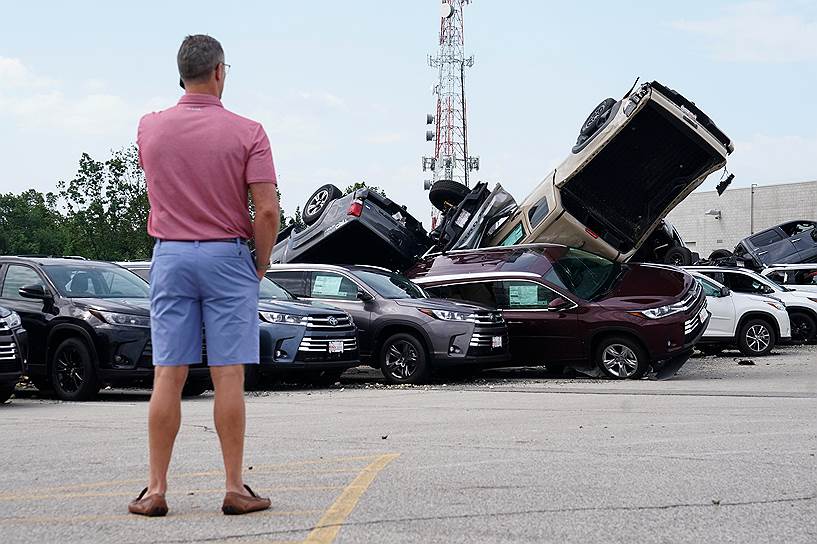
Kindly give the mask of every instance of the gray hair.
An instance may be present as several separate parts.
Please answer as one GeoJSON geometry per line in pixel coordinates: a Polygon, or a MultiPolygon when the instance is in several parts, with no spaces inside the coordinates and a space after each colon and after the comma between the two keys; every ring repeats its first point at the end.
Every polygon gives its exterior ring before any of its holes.
{"type": "Polygon", "coordinates": [[[206,35],[188,35],[182,42],[177,55],[178,68],[181,79],[185,81],[200,82],[207,80],[218,64],[224,62],[224,53],[221,45],[216,39],[206,35]]]}

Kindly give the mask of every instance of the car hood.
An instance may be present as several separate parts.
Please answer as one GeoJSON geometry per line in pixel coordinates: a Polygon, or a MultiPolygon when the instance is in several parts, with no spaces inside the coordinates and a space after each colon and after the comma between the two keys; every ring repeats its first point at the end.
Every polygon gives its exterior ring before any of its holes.
{"type": "Polygon", "coordinates": [[[429,298],[424,299],[397,299],[393,301],[398,305],[409,308],[442,310],[463,312],[467,311],[471,312],[476,311],[493,311],[493,309],[485,306],[445,299],[429,298]]]}
{"type": "Polygon", "coordinates": [[[266,299],[261,299],[259,302],[259,311],[270,312],[283,313],[302,316],[335,314],[333,315],[344,316],[345,312],[335,307],[318,302],[308,301],[297,301],[266,299]]]}
{"type": "Polygon", "coordinates": [[[147,298],[138,299],[134,298],[126,298],[120,299],[110,298],[76,298],[71,300],[78,307],[86,307],[90,309],[95,309],[104,311],[140,315],[150,315],[150,300],[147,298]]]}
{"type": "Polygon", "coordinates": [[[623,266],[618,278],[614,283],[609,291],[595,302],[605,307],[619,309],[628,311],[662,306],[679,302],[696,282],[690,274],[674,267],[658,265],[642,264],[628,264],[623,266]]]}

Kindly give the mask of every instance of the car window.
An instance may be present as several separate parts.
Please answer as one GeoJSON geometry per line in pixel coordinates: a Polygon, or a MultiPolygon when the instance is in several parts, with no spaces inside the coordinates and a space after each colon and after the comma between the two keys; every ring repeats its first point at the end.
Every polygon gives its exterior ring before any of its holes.
{"type": "Polygon", "coordinates": [[[146,268],[141,268],[143,269],[132,269],[130,270],[141,278],[146,281],[149,281],[149,274],[150,270],[146,268]]]}
{"type": "Polygon", "coordinates": [[[777,229],[774,229],[758,234],[750,238],[750,241],[757,247],[762,247],[767,246],[784,239],[783,235],[777,229]]]}
{"type": "Polygon", "coordinates": [[[710,278],[723,285],[728,286],[729,285],[722,272],[710,271],[706,271],[701,271],[701,275],[702,274],[710,278]]]}
{"type": "Polygon", "coordinates": [[[555,285],[563,287],[572,293],[583,299],[592,301],[602,296],[613,287],[623,269],[621,265],[605,258],[585,251],[572,248],[567,248],[561,256],[554,260],[552,268],[545,273],[544,278],[555,285]]]}
{"type": "Polygon", "coordinates": [[[550,302],[559,296],[554,291],[540,284],[528,281],[522,280],[520,281],[503,281],[494,283],[494,290],[498,308],[511,310],[520,309],[547,309],[550,302]]]}
{"type": "Polygon", "coordinates": [[[499,244],[501,246],[508,246],[513,245],[519,242],[525,235],[523,226],[521,222],[514,227],[511,231],[499,244]]]}
{"type": "Polygon", "coordinates": [[[781,271],[777,271],[766,274],[766,277],[770,280],[780,285],[787,283],[787,278],[785,272],[781,271]]]}
{"type": "Polygon", "coordinates": [[[496,308],[497,304],[493,282],[476,282],[462,284],[428,287],[424,287],[433,297],[457,300],[467,302],[472,302],[496,308]]]}
{"type": "Polygon", "coordinates": [[[550,210],[549,209],[547,198],[542,198],[538,203],[529,210],[528,215],[531,227],[534,229],[541,223],[548,214],[550,210]]]}
{"type": "Polygon", "coordinates": [[[265,276],[261,281],[259,287],[259,299],[288,300],[293,300],[293,296],[285,289],[265,276]]]}
{"type": "Polygon", "coordinates": [[[10,299],[23,299],[18,292],[21,287],[32,285],[41,285],[45,287],[43,280],[35,270],[27,266],[17,265],[9,265],[2,288],[0,292],[0,297],[10,299]]]}
{"type": "Polygon", "coordinates": [[[306,271],[301,271],[284,270],[280,271],[269,271],[264,275],[297,297],[305,297],[310,296],[309,284],[310,272],[306,271]]]}
{"type": "Polygon", "coordinates": [[[391,299],[418,299],[427,298],[422,289],[407,278],[401,275],[390,272],[372,269],[355,269],[352,273],[358,278],[384,298],[391,299]]]}
{"type": "Polygon", "coordinates": [[[800,270],[787,273],[787,283],[794,285],[817,285],[817,270],[800,270]]]}
{"type": "Polygon", "coordinates": [[[723,283],[734,291],[742,293],[767,294],[774,291],[770,287],[757,280],[757,279],[745,274],[731,272],[723,273],[725,281],[723,283]]]}
{"type": "Polygon", "coordinates": [[[74,298],[149,298],[149,287],[146,281],[134,273],[124,268],[113,265],[102,265],[85,263],[79,261],[75,264],[45,265],[43,268],[63,296],[74,298]]]}
{"type": "Polygon", "coordinates": [[[806,221],[797,221],[789,223],[779,226],[789,237],[797,235],[810,230],[815,227],[816,224],[814,222],[806,221]]]}
{"type": "Polygon", "coordinates": [[[721,297],[721,292],[720,288],[713,283],[707,280],[697,276],[695,276],[696,281],[702,286],[705,296],[710,297],[714,297],[718,298],[721,297]]]}
{"type": "Polygon", "coordinates": [[[311,273],[311,281],[309,297],[314,298],[336,299],[343,300],[357,300],[358,286],[350,279],[338,273],[321,271],[311,273]]]}

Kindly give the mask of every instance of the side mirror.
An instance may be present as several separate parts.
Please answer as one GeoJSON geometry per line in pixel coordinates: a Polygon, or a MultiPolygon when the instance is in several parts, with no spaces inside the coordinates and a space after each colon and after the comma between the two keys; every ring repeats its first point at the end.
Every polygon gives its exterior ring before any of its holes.
{"type": "Polygon", "coordinates": [[[729,287],[723,286],[720,290],[720,297],[726,297],[731,295],[731,291],[729,287]]]}
{"type": "Polygon", "coordinates": [[[20,296],[24,298],[33,299],[46,300],[51,298],[51,294],[45,290],[44,286],[40,284],[34,284],[19,288],[18,292],[20,296]]]}
{"type": "Polygon", "coordinates": [[[557,297],[553,299],[548,303],[548,311],[560,311],[566,309],[572,305],[571,301],[561,297],[557,297]]]}
{"type": "Polygon", "coordinates": [[[357,299],[366,302],[373,300],[374,297],[365,291],[361,289],[360,288],[357,292],[357,299]]]}

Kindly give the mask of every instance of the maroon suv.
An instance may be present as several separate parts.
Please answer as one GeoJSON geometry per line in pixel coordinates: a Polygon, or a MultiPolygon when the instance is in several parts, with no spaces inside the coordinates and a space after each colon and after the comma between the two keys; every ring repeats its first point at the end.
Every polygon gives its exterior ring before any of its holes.
{"type": "Polygon", "coordinates": [[[694,345],[704,332],[709,319],[704,293],[693,277],[682,270],[662,265],[617,263],[581,250],[550,244],[457,251],[426,258],[408,272],[409,277],[437,297],[477,302],[501,309],[508,324],[513,359],[521,365],[545,363],[549,366],[597,367],[608,376],[619,379],[640,377],[653,365],[661,378],[671,376],[686,362],[694,345]]]}

